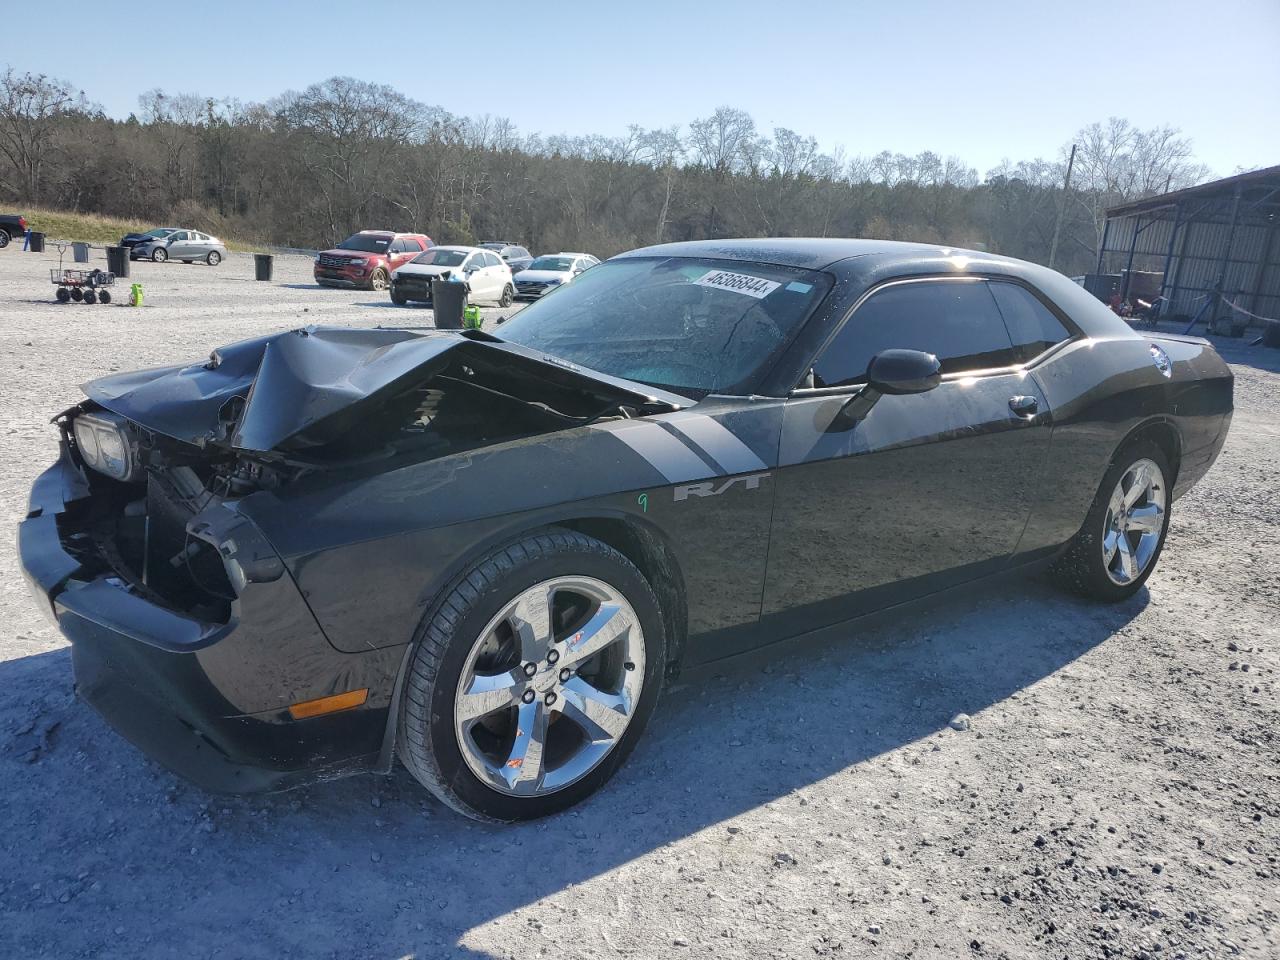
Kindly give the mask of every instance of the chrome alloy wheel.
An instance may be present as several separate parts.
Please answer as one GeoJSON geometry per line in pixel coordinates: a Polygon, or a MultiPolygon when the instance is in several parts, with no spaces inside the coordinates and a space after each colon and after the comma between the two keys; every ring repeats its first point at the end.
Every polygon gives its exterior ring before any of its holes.
{"type": "Polygon", "coordinates": [[[544,795],[563,789],[598,767],[626,732],[641,694],[645,669],[644,639],[638,616],[623,595],[606,583],[589,577],[560,577],[531,586],[507,604],[488,624],[472,648],[462,670],[455,698],[454,721],[457,741],[466,764],[481,781],[502,793],[520,796],[544,795]]]}
{"type": "Polygon", "coordinates": [[[1134,462],[1121,477],[1110,499],[1106,516],[1102,545],[1104,566],[1110,579],[1118,585],[1126,585],[1140,577],[1150,564],[1163,536],[1166,506],[1166,492],[1164,476],[1159,466],[1149,458],[1134,462]]]}

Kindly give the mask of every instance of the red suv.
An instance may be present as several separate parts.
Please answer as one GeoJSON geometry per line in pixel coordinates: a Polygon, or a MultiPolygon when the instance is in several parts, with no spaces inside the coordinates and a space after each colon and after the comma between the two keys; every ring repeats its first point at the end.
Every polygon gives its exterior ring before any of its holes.
{"type": "Polygon", "coordinates": [[[393,271],[435,244],[428,236],[420,234],[398,233],[382,230],[365,230],[352,235],[335,247],[318,254],[315,259],[314,277],[318,284],[377,290],[387,289],[393,271]]]}

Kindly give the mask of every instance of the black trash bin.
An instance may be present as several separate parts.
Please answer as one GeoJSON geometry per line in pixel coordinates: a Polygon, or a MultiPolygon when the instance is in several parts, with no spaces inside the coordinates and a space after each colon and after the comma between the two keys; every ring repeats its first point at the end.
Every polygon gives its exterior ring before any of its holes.
{"type": "Polygon", "coordinates": [[[29,246],[28,248],[30,252],[40,253],[44,252],[45,244],[45,234],[41,232],[31,232],[29,238],[29,246]]]}
{"type": "Polygon", "coordinates": [[[460,281],[435,279],[431,282],[433,318],[436,329],[463,329],[463,314],[467,300],[467,285],[460,281]]]}
{"type": "Polygon", "coordinates": [[[110,246],[106,248],[108,270],[118,278],[130,278],[130,252],[128,247],[110,246]]]}
{"type": "Polygon", "coordinates": [[[255,279],[258,281],[271,281],[273,273],[273,264],[274,258],[272,255],[259,253],[254,255],[255,259],[255,279]]]}

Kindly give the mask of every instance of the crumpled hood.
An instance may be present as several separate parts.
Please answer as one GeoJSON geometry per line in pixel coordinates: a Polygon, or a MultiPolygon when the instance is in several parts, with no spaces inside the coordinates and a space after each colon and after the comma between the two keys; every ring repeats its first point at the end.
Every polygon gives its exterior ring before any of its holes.
{"type": "Polygon", "coordinates": [[[456,360],[473,360],[515,384],[545,383],[548,390],[582,390],[637,407],[657,405],[670,410],[686,406],[690,400],[649,386],[614,378],[479,332],[371,330],[311,327],[237,343],[217,350],[205,363],[157,368],[109,376],[82,385],[90,400],[152,431],[199,446],[214,443],[248,451],[301,449],[324,444],[359,425],[359,418],[382,398],[427,380],[456,360]]]}
{"type": "Polygon", "coordinates": [[[427,277],[435,277],[447,274],[460,274],[462,268],[437,265],[433,264],[415,264],[411,262],[393,271],[393,277],[398,277],[408,275],[427,277]]]}

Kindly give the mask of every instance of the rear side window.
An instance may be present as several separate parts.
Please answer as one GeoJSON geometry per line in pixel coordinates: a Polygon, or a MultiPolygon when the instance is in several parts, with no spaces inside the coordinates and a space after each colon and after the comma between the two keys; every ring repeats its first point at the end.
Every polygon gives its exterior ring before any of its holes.
{"type": "Polygon", "coordinates": [[[502,262],[497,256],[489,252],[483,253],[484,259],[484,263],[486,267],[500,266],[502,262]]]}
{"type": "Polygon", "coordinates": [[[995,301],[986,282],[968,280],[911,282],[891,285],[871,295],[851,316],[814,365],[814,385],[819,388],[865,383],[868,366],[875,355],[887,349],[914,349],[937,355],[944,374],[1007,366],[1014,363],[1012,344],[995,301]]]}
{"type": "Polygon", "coordinates": [[[1016,284],[1005,282],[991,282],[989,286],[1003,317],[1013,344],[1015,363],[1024,363],[1033,359],[1051,347],[1070,338],[1071,334],[1048,308],[1028,290],[1016,284]]]}

